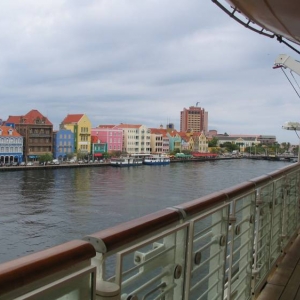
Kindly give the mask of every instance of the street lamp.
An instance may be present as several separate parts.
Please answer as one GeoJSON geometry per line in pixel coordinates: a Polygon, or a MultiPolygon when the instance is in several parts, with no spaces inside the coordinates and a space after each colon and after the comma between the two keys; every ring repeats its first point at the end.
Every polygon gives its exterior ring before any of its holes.
{"type": "Polygon", "coordinates": [[[295,132],[297,135],[299,140],[298,153],[298,163],[300,163],[300,139],[298,134],[297,131],[300,131],[300,123],[298,122],[285,122],[283,126],[281,127],[286,130],[291,130],[295,131],[295,132]]]}

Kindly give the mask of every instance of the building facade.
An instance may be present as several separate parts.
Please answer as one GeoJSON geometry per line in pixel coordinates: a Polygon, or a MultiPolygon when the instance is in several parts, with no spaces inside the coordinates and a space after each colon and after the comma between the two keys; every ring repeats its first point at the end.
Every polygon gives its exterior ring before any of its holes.
{"type": "Polygon", "coordinates": [[[169,138],[169,144],[170,152],[177,150],[181,151],[181,138],[178,132],[179,131],[173,130],[167,130],[167,135],[169,138]]]}
{"type": "Polygon", "coordinates": [[[200,132],[198,133],[204,132],[205,135],[208,130],[208,112],[205,111],[204,108],[192,106],[188,109],[184,108],[180,113],[180,131],[183,132],[193,131],[194,132],[200,132]]]}
{"type": "Polygon", "coordinates": [[[100,139],[99,140],[97,136],[93,136],[92,134],[91,139],[92,142],[91,147],[91,154],[92,160],[102,160],[103,157],[105,152],[109,152],[107,150],[107,143],[101,142],[100,139]]]}
{"type": "Polygon", "coordinates": [[[128,153],[128,154],[141,153],[150,154],[151,152],[151,147],[150,143],[151,137],[150,129],[143,125],[124,124],[120,124],[115,127],[123,130],[123,142],[122,151],[128,153]]]}
{"type": "Polygon", "coordinates": [[[97,138],[101,144],[105,144],[107,145],[106,150],[108,152],[118,151],[122,151],[123,143],[123,130],[119,128],[118,127],[117,129],[115,125],[99,125],[98,127],[94,128],[91,129],[91,135],[97,137],[97,138]]]}
{"type": "Polygon", "coordinates": [[[9,116],[5,124],[14,124],[15,128],[20,134],[23,138],[23,153],[25,161],[31,160],[33,161],[38,160],[39,155],[49,154],[53,154],[53,124],[43,115],[37,110],[32,110],[25,115],[21,116],[9,116]]]}
{"type": "Polygon", "coordinates": [[[153,128],[150,129],[151,134],[150,145],[151,149],[151,153],[155,154],[159,154],[163,153],[166,154],[170,152],[170,141],[168,136],[167,135],[167,130],[162,128],[162,125],[159,129],[153,128]]]}
{"type": "Polygon", "coordinates": [[[68,155],[69,154],[73,154],[74,152],[74,133],[70,130],[65,129],[61,129],[58,131],[54,132],[54,136],[53,141],[54,139],[53,152],[53,157],[56,159],[62,160],[66,160],[68,155]]]}
{"type": "Polygon", "coordinates": [[[208,144],[207,139],[203,132],[201,133],[194,133],[192,136],[194,142],[193,143],[193,147],[192,151],[203,153],[207,153],[208,151],[208,144]]]}
{"type": "Polygon", "coordinates": [[[0,126],[0,163],[3,164],[19,163],[23,161],[23,138],[14,128],[7,126],[0,126]]]}
{"type": "Polygon", "coordinates": [[[68,114],[66,118],[64,119],[60,125],[60,129],[64,129],[69,130],[74,134],[74,152],[78,154],[80,153],[83,154],[89,154],[91,151],[91,123],[88,117],[84,114],[68,114]]]}

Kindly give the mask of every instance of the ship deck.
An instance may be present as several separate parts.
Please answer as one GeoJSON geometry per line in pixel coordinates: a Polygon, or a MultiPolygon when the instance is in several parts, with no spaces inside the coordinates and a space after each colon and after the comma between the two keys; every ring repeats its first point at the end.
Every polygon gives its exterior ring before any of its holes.
{"type": "Polygon", "coordinates": [[[282,259],[272,276],[268,279],[267,283],[261,292],[257,300],[291,300],[295,299],[300,300],[300,236],[298,235],[294,242],[282,259]]]}

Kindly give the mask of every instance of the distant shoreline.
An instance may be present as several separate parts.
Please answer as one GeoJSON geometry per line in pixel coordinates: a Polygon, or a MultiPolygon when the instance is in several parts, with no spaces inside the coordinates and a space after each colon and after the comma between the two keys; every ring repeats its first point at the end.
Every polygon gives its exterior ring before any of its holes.
{"type": "MultiPolygon", "coordinates": [[[[63,168],[72,168],[95,167],[105,167],[110,166],[110,162],[105,162],[101,163],[84,163],[80,164],[76,163],[68,163],[56,165],[44,165],[22,166],[13,166],[5,167],[7,166],[0,167],[0,172],[13,171],[36,170],[62,169],[63,168]]],[[[275,161],[279,161],[279,159],[274,159],[274,157],[265,157],[263,156],[257,157],[251,156],[253,157],[225,157],[207,158],[203,158],[171,159],[170,163],[180,163],[197,162],[212,161],[221,160],[244,159],[266,160],[275,161]]],[[[286,159],[285,162],[292,162],[288,159],[286,159]]]]}
{"type": "MultiPolygon", "coordinates": [[[[7,166],[0,167],[0,172],[10,171],[14,171],[35,170],[47,170],[52,169],[73,168],[94,167],[101,167],[110,166],[110,162],[105,162],[103,163],[84,163],[80,164],[76,163],[68,163],[56,165],[44,165],[22,166],[13,166],[5,167],[7,166]]],[[[229,157],[227,158],[203,158],[181,159],[172,159],[170,163],[182,163],[193,162],[210,161],[223,160],[234,159],[238,159],[234,157],[229,157]]]]}

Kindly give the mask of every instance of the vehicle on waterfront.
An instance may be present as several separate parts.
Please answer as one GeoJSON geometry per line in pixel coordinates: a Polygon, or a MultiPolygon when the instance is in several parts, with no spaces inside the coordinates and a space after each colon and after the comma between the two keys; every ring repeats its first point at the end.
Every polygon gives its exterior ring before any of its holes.
{"type": "Polygon", "coordinates": [[[185,159],[189,159],[192,158],[192,155],[183,153],[176,153],[175,156],[175,158],[185,159]]]}
{"type": "Polygon", "coordinates": [[[139,166],[143,165],[143,160],[142,158],[127,156],[128,157],[113,158],[111,159],[110,164],[111,166],[118,167],[124,167],[135,166],[139,166]]]}
{"type": "Polygon", "coordinates": [[[33,166],[34,165],[33,162],[27,162],[26,166],[33,166]]]}
{"type": "Polygon", "coordinates": [[[143,164],[148,165],[169,165],[170,163],[170,157],[166,155],[151,155],[149,156],[144,158],[143,163],[143,164]]]}

